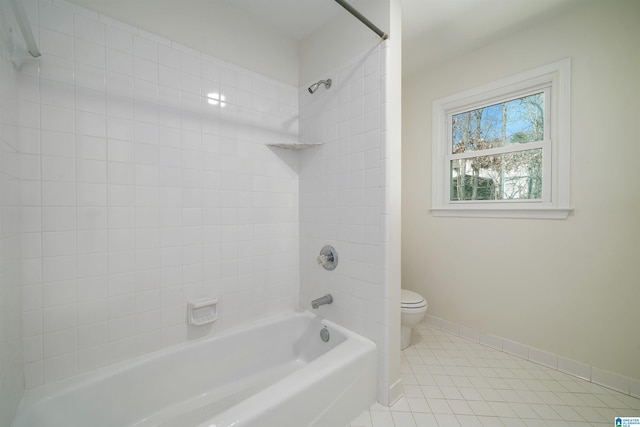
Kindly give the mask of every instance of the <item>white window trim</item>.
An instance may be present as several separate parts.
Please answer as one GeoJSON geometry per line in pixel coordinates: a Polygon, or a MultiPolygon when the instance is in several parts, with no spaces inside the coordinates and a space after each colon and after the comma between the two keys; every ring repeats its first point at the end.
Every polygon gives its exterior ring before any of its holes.
{"type": "Polygon", "coordinates": [[[446,97],[433,101],[432,168],[432,208],[430,212],[434,216],[477,217],[504,218],[565,219],[573,212],[570,203],[570,60],[569,58],[534,69],[446,97]],[[475,106],[490,105],[511,95],[531,89],[550,85],[550,100],[544,102],[549,104],[550,116],[545,118],[545,125],[549,122],[549,131],[551,159],[545,159],[543,167],[550,167],[551,182],[542,185],[550,185],[542,200],[528,201],[474,201],[468,202],[450,201],[449,186],[449,133],[447,115],[455,111],[467,110],[475,106]]]}

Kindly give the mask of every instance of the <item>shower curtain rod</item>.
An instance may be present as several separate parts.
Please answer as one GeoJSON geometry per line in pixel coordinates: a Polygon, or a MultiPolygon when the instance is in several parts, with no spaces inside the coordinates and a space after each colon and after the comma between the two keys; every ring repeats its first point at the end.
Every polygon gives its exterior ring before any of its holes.
{"type": "Polygon", "coordinates": [[[12,8],[18,25],[26,44],[27,49],[30,55],[35,58],[42,56],[38,48],[30,26],[25,12],[23,7],[19,0],[9,0],[12,8]]]}
{"type": "Polygon", "coordinates": [[[383,40],[389,39],[389,35],[376,26],[363,15],[347,2],[344,0],[335,0],[335,1],[360,21],[373,31],[383,40]]]}

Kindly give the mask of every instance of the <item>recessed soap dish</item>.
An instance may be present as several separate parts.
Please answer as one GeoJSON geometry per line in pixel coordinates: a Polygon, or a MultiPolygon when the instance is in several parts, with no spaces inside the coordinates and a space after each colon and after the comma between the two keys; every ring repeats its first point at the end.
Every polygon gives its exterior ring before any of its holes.
{"type": "Polygon", "coordinates": [[[189,302],[187,315],[188,317],[188,322],[190,325],[199,326],[215,322],[217,318],[217,308],[218,298],[208,298],[189,302]]]}

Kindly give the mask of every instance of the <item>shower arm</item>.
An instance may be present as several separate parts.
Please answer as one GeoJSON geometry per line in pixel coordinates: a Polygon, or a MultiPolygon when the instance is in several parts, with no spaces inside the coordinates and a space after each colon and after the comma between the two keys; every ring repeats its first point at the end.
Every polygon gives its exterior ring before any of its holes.
{"type": "Polygon", "coordinates": [[[370,29],[376,33],[383,41],[389,38],[389,35],[376,26],[357,10],[347,2],[344,0],[335,0],[335,1],[370,29]]]}

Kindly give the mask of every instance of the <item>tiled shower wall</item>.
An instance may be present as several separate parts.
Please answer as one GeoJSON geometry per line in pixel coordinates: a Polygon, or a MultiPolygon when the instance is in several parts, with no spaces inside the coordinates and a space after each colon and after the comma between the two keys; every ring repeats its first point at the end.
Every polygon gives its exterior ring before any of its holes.
{"type": "Polygon", "coordinates": [[[332,78],[332,88],[326,89],[322,85],[313,96],[303,87],[300,92],[300,142],[323,144],[300,153],[300,229],[301,307],[310,308],[310,301],[327,293],[333,296],[334,302],[316,310],[319,314],[371,339],[378,344],[379,358],[379,399],[384,402],[388,361],[388,286],[387,282],[388,220],[387,148],[388,138],[385,109],[388,105],[385,95],[388,44],[383,42],[336,69],[317,78],[332,78]],[[322,247],[327,244],[332,245],[338,253],[338,267],[332,271],[325,271],[316,261],[322,247]]]}
{"type": "Polygon", "coordinates": [[[23,115],[22,170],[24,363],[26,387],[32,387],[76,374],[297,306],[298,298],[298,160],[294,153],[268,148],[264,143],[288,141],[297,137],[297,89],[222,62],[143,31],[61,1],[25,1],[43,57],[23,67],[20,78],[20,110],[23,115]],[[186,301],[207,296],[219,296],[219,320],[211,327],[189,327],[186,322],[186,301]]]}
{"type": "Polygon", "coordinates": [[[22,332],[20,261],[21,245],[20,230],[20,199],[19,117],[16,73],[11,60],[11,43],[8,29],[11,18],[7,10],[0,5],[0,425],[5,426],[9,425],[23,392],[21,330],[22,332]]]}

